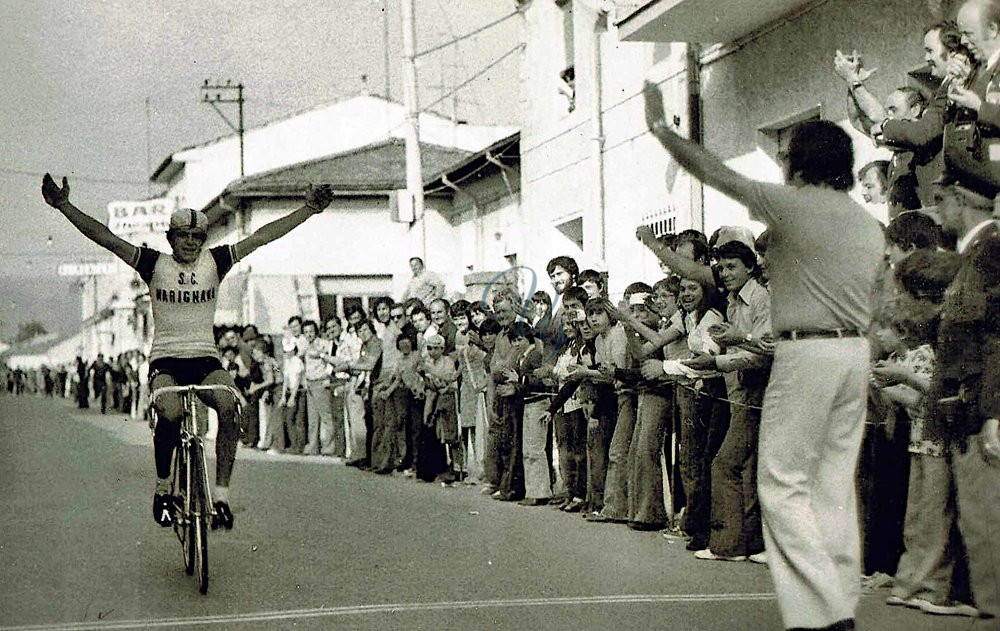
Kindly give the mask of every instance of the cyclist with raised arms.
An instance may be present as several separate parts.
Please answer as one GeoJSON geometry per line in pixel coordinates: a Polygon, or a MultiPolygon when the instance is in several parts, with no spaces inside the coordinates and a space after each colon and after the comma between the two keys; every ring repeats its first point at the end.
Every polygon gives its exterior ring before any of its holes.
{"type": "MultiPolygon", "coordinates": [[[[234,264],[262,246],[283,236],[330,204],[333,194],[328,184],[307,188],[302,208],[264,226],[236,244],[205,248],[209,221],[203,212],[182,208],[171,215],[167,237],[172,253],[168,255],[146,247],[137,247],[112,233],[106,226],[75,207],[69,200],[70,189],[66,178],[62,178],[62,188],[46,173],[42,183],[42,193],[46,203],[60,211],[84,236],[108,250],[134,268],[148,285],[155,327],[150,359],[150,390],[175,385],[219,384],[235,387],[232,377],[221,365],[213,334],[213,327],[219,283],[234,264]]],[[[229,503],[228,489],[237,447],[236,401],[230,395],[199,391],[199,398],[218,413],[219,425],[216,441],[216,477],[213,527],[232,528],[233,518],[229,503]]],[[[153,502],[153,517],[162,527],[170,526],[170,484],[171,462],[184,412],[179,394],[173,393],[158,397],[156,409],[159,420],[154,433],[154,451],[157,479],[153,502]]]]}

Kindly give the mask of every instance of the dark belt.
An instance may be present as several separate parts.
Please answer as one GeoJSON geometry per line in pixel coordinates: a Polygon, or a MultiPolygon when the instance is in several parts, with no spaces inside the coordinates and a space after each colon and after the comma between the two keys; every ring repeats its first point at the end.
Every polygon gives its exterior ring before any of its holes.
{"type": "Polygon", "coordinates": [[[778,333],[778,339],[788,341],[798,341],[808,339],[854,338],[861,337],[860,331],[853,329],[818,329],[814,330],[795,330],[783,331],[778,333]]]}

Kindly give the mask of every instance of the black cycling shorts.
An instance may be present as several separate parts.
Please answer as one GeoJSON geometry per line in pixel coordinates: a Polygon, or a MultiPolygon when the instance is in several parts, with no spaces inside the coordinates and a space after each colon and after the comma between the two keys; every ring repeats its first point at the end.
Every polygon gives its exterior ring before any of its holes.
{"type": "Polygon", "coordinates": [[[160,374],[170,375],[178,386],[201,385],[206,377],[215,370],[222,370],[220,359],[213,357],[198,357],[196,358],[159,358],[150,363],[149,382],[152,386],[153,379],[160,374]]]}

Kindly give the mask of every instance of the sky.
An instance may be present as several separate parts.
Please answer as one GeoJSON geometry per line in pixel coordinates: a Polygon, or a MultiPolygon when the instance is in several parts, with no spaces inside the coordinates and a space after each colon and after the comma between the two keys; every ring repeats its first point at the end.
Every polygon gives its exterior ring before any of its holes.
{"type": "MultiPolygon", "coordinates": [[[[45,205],[39,192],[42,173],[69,177],[73,203],[104,222],[109,201],[146,199],[160,191],[147,181],[153,169],[174,151],[230,133],[224,121],[208,106],[197,101],[203,80],[244,82],[246,127],[252,127],[297,111],[367,91],[361,75],[368,75],[368,92],[385,93],[382,0],[205,0],[171,3],[160,0],[0,0],[0,148],[0,340],[12,339],[21,323],[38,319],[49,331],[67,334],[78,330],[80,315],[79,279],[57,276],[58,263],[102,259],[106,253],[79,234],[61,214],[45,205]]],[[[518,16],[454,45],[422,57],[418,67],[421,103],[429,103],[442,95],[442,88],[469,79],[519,42],[518,16]]],[[[505,16],[515,10],[515,0],[417,0],[417,51],[425,50],[505,16]]],[[[517,55],[512,55],[458,92],[457,115],[473,123],[517,125],[518,115],[517,55]]],[[[392,98],[402,101],[400,0],[387,0],[389,19],[390,90],[392,98]]],[[[449,114],[450,100],[437,111],[449,114]]]]}

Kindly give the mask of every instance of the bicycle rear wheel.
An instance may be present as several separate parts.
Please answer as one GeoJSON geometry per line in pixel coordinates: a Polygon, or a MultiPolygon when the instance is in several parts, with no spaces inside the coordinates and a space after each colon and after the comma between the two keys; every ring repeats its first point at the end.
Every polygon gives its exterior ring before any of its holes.
{"type": "Polygon", "coordinates": [[[193,572],[197,575],[200,593],[206,594],[209,582],[208,563],[208,518],[212,507],[208,506],[206,488],[207,481],[202,446],[197,441],[192,441],[190,448],[190,456],[192,485],[191,511],[188,538],[190,542],[188,554],[193,572]]]}

